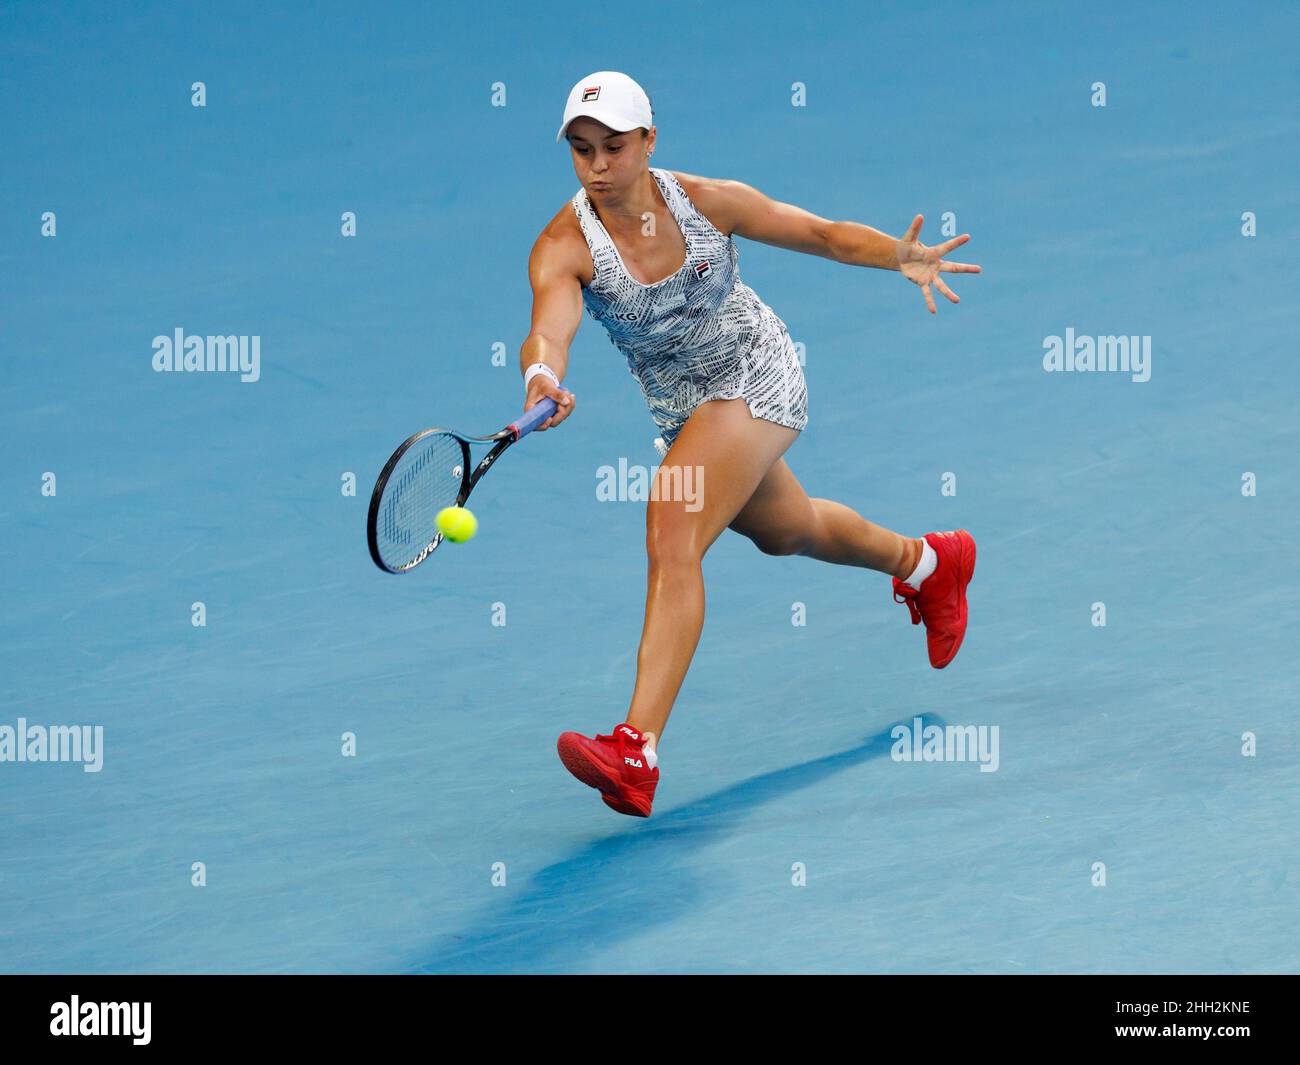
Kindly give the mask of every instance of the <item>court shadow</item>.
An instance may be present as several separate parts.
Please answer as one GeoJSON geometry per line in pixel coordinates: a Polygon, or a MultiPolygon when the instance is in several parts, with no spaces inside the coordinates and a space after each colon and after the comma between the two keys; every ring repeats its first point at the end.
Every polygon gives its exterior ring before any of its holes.
{"type": "MultiPolygon", "coordinates": [[[[875,758],[887,757],[893,742],[889,734],[896,724],[912,725],[912,717],[893,723],[854,748],[753,777],[684,805],[658,813],[647,823],[634,822],[578,848],[573,854],[539,871],[501,907],[492,907],[461,932],[445,936],[407,971],[423,973],[491,973],[572,971],[588,949],[603,952],[622,939],[640,934],[698,905],[705,897],[726,891],[727,877],[721,873],[706,882],[691,854],[756,816],[762,805],[814,785],[833,774],[875,758]]],[[[943,718],[926,714],[923,723],[943,725],[943,718]]]]}

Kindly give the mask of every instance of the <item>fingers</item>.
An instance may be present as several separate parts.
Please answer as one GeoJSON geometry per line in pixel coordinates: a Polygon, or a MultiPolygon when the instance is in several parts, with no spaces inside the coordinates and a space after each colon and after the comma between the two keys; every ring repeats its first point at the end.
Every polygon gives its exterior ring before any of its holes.
{"type": "MultiPolygon", "coordinates": [[[[928,280],[922,282],[916,277],[911,278],[921,287],[930,314],[938,313],[932,289],[937,289],[950,303],[959,304],[960,300],[939,275],[944,272],[953,273],[981,273],[981,266],[974,264],[947,262],[942,257],[952,250],[966,243],[972,238],[966,233],[927,249],[925,265],[929,268],[918,272],[928,280]]],[[[922,216],[916,215],[905,239],[915,240],[915,235],[919,232],[922,216]]]]}
{"type": "MultiPolygon", "coordinates": [[[[940,259],[954,249],[966,243],[971,239],[969,233],[961,235],[934,247],[932,250],[937,252],[940,259]]],[[[957,263],[941,261],[938,267],[939,270],[946,272],[977,273],[981,272],[981,267],[973,264],[957,263]]]]}
{"type": "Polygon", "coordinates": [[[910,225],[901,240],[909,242],[915,241],[919,233],[923,223],[923,215],[917,214],[912,221],[910,225]]]}
{"type": "Polygon", "coordinates": [[[557,406],[556,412],[543,421],[538,427],[536,431],[545,431],[562,423],[573,411],[576,405],[576,396],[571,392],[551,385],[547,390],[530,402],[526,403],[525,410],[539,402],[543,398],[552,398],[557,406]]]}
{"type": "Polygon", "coordinates": [[[556,390],[553,396],[557,405],[557,410],[550,420],[553,427],[561,423],[574,411],[575,398],[572,393],[566,390],[556,390]]]}

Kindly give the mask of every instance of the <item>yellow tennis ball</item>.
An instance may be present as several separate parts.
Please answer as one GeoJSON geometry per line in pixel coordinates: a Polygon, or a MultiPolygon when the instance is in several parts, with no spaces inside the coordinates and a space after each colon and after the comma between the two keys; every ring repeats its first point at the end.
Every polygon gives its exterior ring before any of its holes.
{"type": "Polygon", "coordinates": [[[454,543],[462,543],[468,541],[476,534],[478,525],[476,517],[468,508],[452,506],[443,509],[436,515],[436,526],[446,539],[454,543]]]}

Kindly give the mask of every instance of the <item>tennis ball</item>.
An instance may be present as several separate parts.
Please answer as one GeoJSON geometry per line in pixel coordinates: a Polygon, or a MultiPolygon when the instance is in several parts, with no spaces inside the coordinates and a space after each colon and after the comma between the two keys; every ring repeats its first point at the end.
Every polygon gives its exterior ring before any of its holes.
{"type": "Polygon", "coordinates": [[[451,506],[443,509],[436,515],[436,526],[446,539],[454,543],[462,543],[468,541],[476,534],[478,525],[477,519],[471,511],[464,507],[451,506]]]}

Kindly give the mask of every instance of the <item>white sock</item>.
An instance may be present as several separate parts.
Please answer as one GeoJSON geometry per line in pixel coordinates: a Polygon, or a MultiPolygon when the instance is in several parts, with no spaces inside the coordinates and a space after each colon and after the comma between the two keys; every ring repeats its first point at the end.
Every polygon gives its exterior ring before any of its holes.
{"type": "Polygon", "coordinates": [[[654,747],[648,741],[642,748],[649,768],[653,770],[657,767],[657,753],[654,747]]]}
{"type": "Polygon", "coordinates": [[[903,582],[918,590],[925,579],[933,573],[937,566],[937,554],[928,542],[922,538],[922,553],[916,567],[910,576],[903,582]]]}

